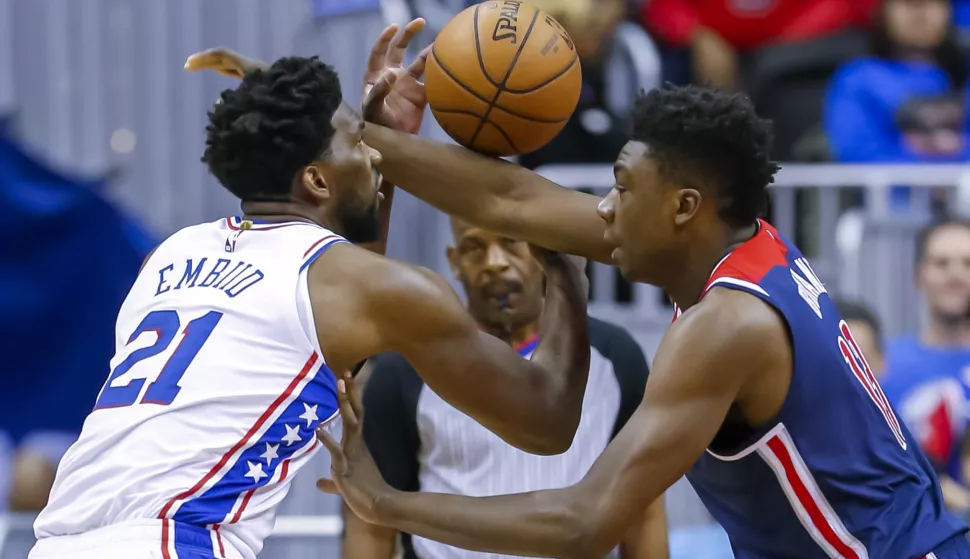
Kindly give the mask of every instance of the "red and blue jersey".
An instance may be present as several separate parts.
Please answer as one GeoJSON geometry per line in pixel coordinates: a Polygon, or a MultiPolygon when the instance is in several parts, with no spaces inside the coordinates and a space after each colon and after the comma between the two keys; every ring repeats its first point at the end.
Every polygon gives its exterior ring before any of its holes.
{"type": "Polygon", "coordinates": [[[962,537],[968,527],[946,511],[934,470],[887,400],[847,326],[806,259],[769,224],[761,220],[756,235],[726,256],[716,267],[703,293],[715,287],[742,290],[770,304],[787,322],[793,351],[793,373],[788,393],[777,416],[731,447],[711,446],[688,473],[689,480],[713,516],[727,530],[737,559],[817,558],[888,559],[970,557],[970,546],[962,537]]]}

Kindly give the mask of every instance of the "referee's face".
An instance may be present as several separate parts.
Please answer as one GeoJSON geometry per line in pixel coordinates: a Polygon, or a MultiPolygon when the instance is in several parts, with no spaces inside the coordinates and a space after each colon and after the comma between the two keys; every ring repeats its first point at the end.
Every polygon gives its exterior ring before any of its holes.
{"type": "Polygon", "coordinates": [[[540,267],[532,256],[527,243],[506,237],[453,219],[454,246],[448,248],[448,258],[456,278],[464,287],[468,300],[469,311],[482,326],[494,328],[517,327],[537,320],[541,311],[543,292],[543,276],[540,267]]]}

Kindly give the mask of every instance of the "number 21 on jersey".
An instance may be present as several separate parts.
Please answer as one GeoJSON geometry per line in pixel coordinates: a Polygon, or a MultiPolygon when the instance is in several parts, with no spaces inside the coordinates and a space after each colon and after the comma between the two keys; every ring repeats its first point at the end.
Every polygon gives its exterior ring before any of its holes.
{"type": "Polygon", "coordinates": [[[907,444],[901,428],[897,418],[858,345],[852,336],[847,324],[844,320],[840,320],[839,326],[840,334],[838,342],[841,353],[845,361],[849,366],[857,380],[861,383],[870,397],[879,409],[897,440],[903,449],[907,449],[907,444]]]}
{"type": "Polygon", "coordinates": [[[222,312],[212,311],[187,323],[181,331],[181,339],[173,351],[139,401],[144,384],[154,371],[138,368],[145,374],[136,374],[135,365],[167,350],[179,334],[182,320],[174,309],[149,312],[128,339],[126,344],[130,344],[143,334],[154,333],[157,337],[153,344],[133,351],[112,371],[98,398],[94,409],[126,407],[136,403],[164,405],[170,405],[181,389],[178,383],[222,317],[222,312]]]}

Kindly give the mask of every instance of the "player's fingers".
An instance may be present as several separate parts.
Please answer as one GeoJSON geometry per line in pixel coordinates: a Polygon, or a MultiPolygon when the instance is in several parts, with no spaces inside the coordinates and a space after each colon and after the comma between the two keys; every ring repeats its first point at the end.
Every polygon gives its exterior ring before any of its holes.
{"type": "Polygon", "coordinates": [[[339,494],[339,490],[336,484],[332,479],[326,478],[322,478],[317,481],[316,485],[318,489],[326,493],[333,494],[339,494]]]}
{"type": "Polygon", "coordinates": [[[398,72],[388,69],[383,72],[375,84],[366,93],[363,103],[362,111],[365,121],[375,121],[383,108],[384,100],[391,91],[399,76],[398,72]]]}
{"type": "Polygon", "coordinates": [[[419,80],[422,78],[425,71],[428,57],[431,53],[432,45],[429,45],[422,50],[408,68],[408,72],[414,79],[419,80]]]}
{"type": "Polygon", "coordinates": [[[342,457],[342,450],[340,444],[326,431],[324,427],[319,427],[316,431],[316,438],[325,446],[332,456],[332,460],[336,460],[338,457],[342,457]]]}
{"type": "Polygon", "coordinates": [[[373,46],[368,58],[367,67],[367,76],[380,74],[383,67],[385,57],[392,40],[397,33],[399,28],[398,24],[391,24],[384,29],[373,46]]]}
{"type": "Polygon", "coordinates": [[[215,47],[194,53],[187,58],[184,66],[185,70],[194,71],[208,69],[215,69],[227,65],[238,65],[238,60],[241,58],[239,54],[225,47],[215,47]]]}
{"type": "Polygon", "coordinates": [[[385,65],[391,67],[397,67],[403,64],[406,51],[413,37],[425,27],[426,23],[423,18],[416,18],[407,24],[404,29],[398,32],[387,51],[385,61],[385,65]]]}
{"type": "Polygon", "coordinates": [[[362,423],[364,419],[363,414],[364,413],[361,394],[359,389],[351,373],[349,371],[345,374],[345,378],[347,389],[349,402],[359,423],[362,423]]]}
{"type": "Polygon", "coordinates": [[[190,71],[195,71],[214,68],[221,65],[221,56],[211,51],[204,51],[202,52],[193,54],[188,57],[184,65],[184,69],[190,71]]]}
{"type": "Polygon", "coordinates": [[[351,402],[348,392],[348,383],[344,378],[338,381],[338,404],[340,413],[343,419],[343,426],[344,440],[348,440],[348,437],[356,433],[359,428],[359,420],[351,402]]]}

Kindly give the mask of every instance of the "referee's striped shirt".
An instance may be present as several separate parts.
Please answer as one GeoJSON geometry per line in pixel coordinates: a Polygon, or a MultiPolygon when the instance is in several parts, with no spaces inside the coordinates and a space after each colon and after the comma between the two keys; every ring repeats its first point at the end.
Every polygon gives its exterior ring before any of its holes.
{"type": "MultiPolygon", "coordinates": [[[[376,358],[363,397],[366,414],[364,437],[385,480],[400,490],[450,493],[474,496],[490,496],[564,487],[578,483],[639,404],[642,397],[648,371],[644,353],[628,332],[617,326],[591,318],[588,323],[591,348],[590,370],[580,425],[570,450],[558,456],[538,456],[516,449],[446,402],[425,385],[407,362],[398,354],[385,354],[376,358]]],[[[505,556],[467,551],[422,538],[403,535],[404,559],[494,559],[505,556]]],[[[537,344],[533,341],[518,350],[527,357],[537,344]]]]}

